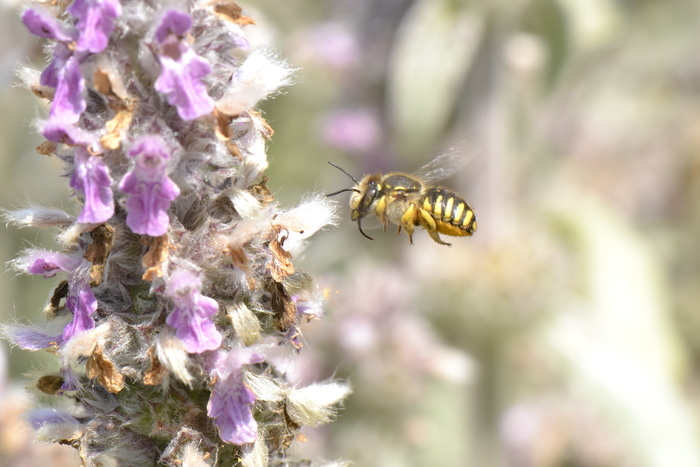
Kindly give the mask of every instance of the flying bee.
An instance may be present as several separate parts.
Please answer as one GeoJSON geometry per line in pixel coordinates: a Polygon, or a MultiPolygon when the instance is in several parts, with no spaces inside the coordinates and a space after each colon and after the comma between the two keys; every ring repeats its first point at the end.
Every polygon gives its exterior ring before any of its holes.
{"type": "Polygon", "coordinates": [[[432,185],[434,182],[451,174],[454,170],[457,153],[448,153],[437,157],[414,174],[395,172],[384,174],[378,173],[366,175],[359,181],[345,170],[329,161],[329,163],[350,177],[356,185],[351,188],[345,189],[326,195],[333,196],[346,191],[352,192],[350,199],[351,219],[357,222],[360,233],[365,237],[372,240],[362,229],[361,220],[369,215],[374,214],[385,229],[392,224],[398,225],[398,234],[404,229],[413,245],[412,235],[416,226],[422,226],[434,241],[443,245],[451,245],[441,240],[439,234],[462,237],[471,235],[477,230],[477,223],[474,211],[460,195],[450,189],[432,185]]]}

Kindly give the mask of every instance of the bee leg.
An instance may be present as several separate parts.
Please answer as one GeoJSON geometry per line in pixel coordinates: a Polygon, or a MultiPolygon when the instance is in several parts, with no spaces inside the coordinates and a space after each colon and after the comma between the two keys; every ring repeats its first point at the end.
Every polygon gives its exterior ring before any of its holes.
{"type": "Polygon", "coordinates": [[[437,243],[443,245],[451,246],[451,244],[446,242],[442,241],[438,234],[437,224],[436,224],[435,220],[429,212],[424,209],[420,208],[419,215],[420,213],[420,217],[418,220],[420,224],[429,234],[432,239],[437,243]]]}
{"type": "Polygon", "coordinates": [[[420,216],[417,219],[417,224],[422,226],[425,229],[430,232],[437,230],[437,226],[434,219],[430,213],[424,209],[420,207],[419,212],[420,216]]]}
{"type": "Polygon", "coordinates": [[[387,198],[383,197],[378,200],[374,209],[375,210],[375,214],[384,227],[384,231],[386,232],[386,228],[388,224],[386,217],[386,199],[387,198]]]}
{"type": "MultiPolygon", "coordinates": [[[[407,234],[409,238],[409,242],[412,246],[413,244],[412,235],[414,231],[414,227],[412,224],[404,225],[404,229],[407,234]]],[[[402,227],[400,225],[398,230],[397,235],[401,232],[402,227]]]]}
{"type": "Polygon", "coordinates": [[[409,238],[409,242],[411,245],[413,244],[412,235],[414,231],[414,227],[416,224],[416,217],[417,213],[415,205],[410,205],[406,210],[402,216],[399,227],[399,233],[400,233],[402,226],[409,238]]]}
{"type": "Polygon", "coordinates": [[[431,238],[437,243],[442,245],[451,246],[451,244],[443,241],[442,240],[439,236],[437,230],[428,230],[428,232],[431,238]]]}

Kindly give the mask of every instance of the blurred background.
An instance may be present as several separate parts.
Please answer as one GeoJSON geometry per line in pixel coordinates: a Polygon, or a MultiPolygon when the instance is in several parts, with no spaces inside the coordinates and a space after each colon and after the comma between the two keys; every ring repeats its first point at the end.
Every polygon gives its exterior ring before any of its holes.
{"type": "MultiPolygon", "coordinates": [[[[343,218],[338,228],[317,234],[294,265],[311,273],[328,296],[325,317],[304,326],[304,348],[292,377],[303,383],[333,377],[351,380],[354,392],[335,422],[320,430],[309,430],[297,449],[300,456],[350,459],[358,467],[493,467],[700,467],[700,184],[700,4],[692,0],[416,0],[260,0],[241,3],[258,22],[248,30],[279,51],[297,70],[294,86],[263,105],[264,116],[276,131],[270,145],[269,184],[281,206],[292,206],[307,194],[348,188],[352,181],[325,162],[332,160],[357,177],[376,171],[414,171],[439,153],[458,150],[470,163],[444,183],[465,197],[478,214],[479,229],[473,238],[445,238],[453,247],[437,246],[424,231],[416,231],[412,247],[405,236],[368,230],[375,242],[363,238],[349,219],[348,194],[338,195],[343,218]]],[[[0,208],[16,208],[31,203],[77,210],[57,162],[33,152],[41,142],[32,124],[42,104],[26,90],[13,86],[15,63],[41,63],[41,45],[20,26],[16,6],[4,4],[0,32],[0,208]]],[[[0,342],[0,462],[25,452],[26,465],[58,465],[53,453],[30,445],[12,417],[22,405],[22,373],[54,364],[50,355],[11,350],[0,342]]],[[[0,320],[39,321],[53,282],[4,272],[0,277],[0,320]]],[[[0,261],[7,262],[28,245],[52,246],[51,233],[0,227],[0,261]]]]}

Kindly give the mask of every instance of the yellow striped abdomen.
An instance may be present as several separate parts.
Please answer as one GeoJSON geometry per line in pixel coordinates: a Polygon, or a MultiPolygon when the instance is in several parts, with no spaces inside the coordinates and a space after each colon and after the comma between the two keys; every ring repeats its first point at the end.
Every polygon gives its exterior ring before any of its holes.
{"type": "Polygon", "coordinates": [[[431,215],[435,221],[437,233],[453,236],[471,236],[477,228],[477,223],[475,214],[471,207],[457,194],[447,189],[441,188],[431,188],[426,191],[421,207],[431,215]]]}

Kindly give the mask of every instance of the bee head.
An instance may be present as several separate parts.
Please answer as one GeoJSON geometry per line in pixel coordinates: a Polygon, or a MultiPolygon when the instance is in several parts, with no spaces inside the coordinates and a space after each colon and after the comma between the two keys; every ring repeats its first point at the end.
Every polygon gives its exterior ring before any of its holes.
{"type": "Polygon", "coordinates": [[[381,187],[379,174],[369,175],[364,177],[357,186],[358,190],[353,192],[350,199],[351,217],[353,221],[357,220],[366,216],[370,213],[373,203],[377,200],[380,195],[381,187]]]}
{"type": "Polygon", "coordinates": [[[359,230],[362,235],[371,240],[374,240],[363,232],[361,225],[361,219],[368,215],[374,202],[380,197],[381,187],[380,180],[381,178],[380,174],[368,175],[358,182],[350,173],[330,161],[329,164],[335,167],[347,175],[355,183],[354,187],[337,191],[326,195],[327,196],[333,196],[344,192],[351,191],[352,193],[350,200],[351,218],[353,221],[357,221],[359,230]]]}

